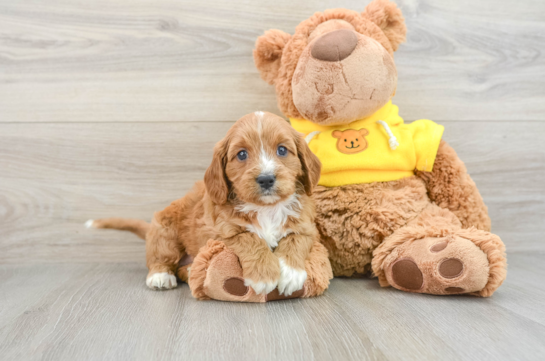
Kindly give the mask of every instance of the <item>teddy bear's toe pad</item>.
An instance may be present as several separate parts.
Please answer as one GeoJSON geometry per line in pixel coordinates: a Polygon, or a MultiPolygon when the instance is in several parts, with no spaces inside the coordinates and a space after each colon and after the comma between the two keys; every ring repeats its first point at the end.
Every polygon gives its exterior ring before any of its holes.
{"type": "Polygon", "coordinates": [[[438,267],[438,271],[441,276],[448,279],[457,277],[461,275],[464,267],[462,262],[458,259],[454,258],[449,258],[451,259],[446,259],[441,262],[438,267]]]}
{"type": "Polygon", "coordinates": [[[223,288],[226,292],[232,295],[237,296],[242,296],[246,295],[249,291],[249,287],[244,284],[244,280],[240,278],[233,277],[228,279],[224,281],[223,288]]]}
{"type": "Polygon", "coordinates": [[[449,236],[442,238],[429,237],[405,243],[397,247],[385,260],[386,277],[392,286],[405,291],[422,293],[441,294],[472,293],[482,290],[488,281],[489,266],[486,254],[471,241],[457,236],[449,236]]]}
{"type": "Polygon", "coordinates": [[[393,264],[392,269],[392,277],[395,283],[400,286],[407,289],[414,290],[418,290],[422,288],[423,282],[423,275],[417,265],[414,261],[410,259],[405,258],[397,261],[393,264]]]}

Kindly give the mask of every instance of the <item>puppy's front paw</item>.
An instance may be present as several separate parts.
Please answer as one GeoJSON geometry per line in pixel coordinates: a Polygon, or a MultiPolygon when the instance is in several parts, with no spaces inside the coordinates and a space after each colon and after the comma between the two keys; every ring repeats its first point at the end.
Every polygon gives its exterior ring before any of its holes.
{"type": "Polygon", "coordinates": [[[267,294],[273,291],[277,286],[278,282],[276,281],[267,282],[259,281],[254,281],[251,279],[246,278],[244,282],[245,285],[253,288],[256,294],[267,294]]]}
{"type": "Polygon", "coordinates": [[[297,269],[289,266],[285,263],[284,259],[280,258],[280,279],[278,283],[278,287],[279,293],[284,295],[289,296],[294,292],[302,289],[305,282],[307,278],[307,272],[303,269],[297,269]]]}
{"type": "Polygon", "coordinates": [[[173,275],[166,272],[156,273],[147,276],[146,285],[150,288],[155,290],[170,289],[175,288],[177,285],[176,277],[173,275]]]}

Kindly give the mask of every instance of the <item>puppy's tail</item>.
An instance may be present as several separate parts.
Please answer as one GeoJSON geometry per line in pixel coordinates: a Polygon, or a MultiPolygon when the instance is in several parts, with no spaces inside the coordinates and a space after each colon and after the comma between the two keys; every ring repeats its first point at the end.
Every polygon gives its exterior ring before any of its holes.
{"type": "Polygon", "coordinates": [[[86,228],[109,229],[113,229],[129,231],[134,233],[140,238],[145,240],[146,234],[150,228],[150,224],[142,220],[135,219],[121,218],[103,218],[105,219],[92,220],[88,220],[85,224],[86,228]]]}

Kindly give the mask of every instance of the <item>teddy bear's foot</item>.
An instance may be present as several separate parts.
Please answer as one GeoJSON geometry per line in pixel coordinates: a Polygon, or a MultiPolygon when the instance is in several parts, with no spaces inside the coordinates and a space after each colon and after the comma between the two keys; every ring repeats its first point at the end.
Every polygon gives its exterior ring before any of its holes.
{"type": "Polygon", "coordinates": [[[496,235],[474,229],[466,229],[438,237],[426,237],[418,239],[411,239],[396,246],[383,258],[381,269],[378,273],[382,286],[390,285],[403,291],[441,295],[454,294],[472,294],[486,297],[491,295],[501,284],[505,278],[505,270],[506,264],[503,245],[496,235]]]}
{"type": "Polygon", "coordinates": [[[243,272],[237,257],[231,250],[227,248],[223,242],[209,240],[206,246],[202,247],[189,269],[188,283],[195,298],[202,300],[214,299],[225,301],[252,302],[266,302],[266,296],[262,294],[257,295],[252,288],[244,285],[243,272]]]}
{"type": "MultiPolygon", "coordinates": [[[[195,298],[202,300],[212,299],[226,301],[249,302],[264,302],[303,297],[311,297],[323,293],[327,287],[332,276],[331,269],[327,256],[327,251],[318,243],[312,250],[306,263],[307,279],[302,289],[294,292],[289,296],[281,295],[277,288],[267,294],[256,294],[253,288],[245,285],[241,266],[237,256],[223,242],[209,240],[206,246],[201,249],[190,267],[188,283],[195,298]]],[[[187,273],[184,269],[180,268],[179,277],[187,273]]]]}

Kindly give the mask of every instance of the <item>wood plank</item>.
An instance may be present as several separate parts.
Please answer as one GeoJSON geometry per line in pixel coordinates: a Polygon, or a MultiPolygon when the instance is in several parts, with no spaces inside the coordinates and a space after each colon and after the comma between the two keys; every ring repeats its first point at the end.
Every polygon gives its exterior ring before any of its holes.
{"type": "MultiPolygon", "coordinates": [[[[278,112],[273,88],[261,81],[251,59],[254,41],[265,30],[276,27],[292,34],[298,23],[315,12],[341,5],[360,11],[369,1],[345,1],[341,4],[334,0],[294,2],[290,0],[278,0],[273,3],[244,0],[229,1],[121,0],[72,1],[52,0],[45,3],[34,0],[7,1],[0,1],[0,122],[87,122],[214,121],[233,120],[248,112],[259,110],[278,112]]],[[[493,0],[478,1],[419,0],[399,2],[408,23],[408,42],[402,46],[396,56],[399,75],[399,85],[395,99],[407,120],[427,118],[443,121],[497,121],[526,120],[543,121],[545,89],[542,85],[545,74],[545,64],[542,45],[545,41],[544,2],[539,0],[524,0],[517,5],[493,0]]]]}
{"type": "MultiPolygon", "coordinates": [[[[67,124],[0,124],[0,262],[123,262],[142,261],[144,256],[144,244],[133,235],[122,232],[85,230],[82,225],[87,219],[114,216],[135,217],[149,220],[153,214],[184,194],[197,180],[201,179],[211,159],[213,146],[225,133],[232,123],[226,122],[181,123],[93,123],[67,124]]],[[[545,123],[527,122],[519,124],[479,122],[466,123],[446,122],[445,139],[452,144],[466,164],[488,204],[495,232],[501,236],[511,252],[527,250],[545,251],[542,235],[545,229],[542,219],[545,212],[545,149],[534,141],[536,134],[545,134],[545,123]]]]}
{"type": "Polygon", "coordinates": [[[536,360],[545,358],[545,314],[540,306],[545,290],[542,280],[545,274],[540,255],[518,254],[511,259],[511,270],[505,283],[491,299],[460,296],[440,297],[405,293],[391,288],[381,289],[375,279],[334,279],[326,295],[314,299],[274,302],[263,305],[193,300],[185,283],[174,290],[159,292],[147,289],[143,282],[147,273],[143,263],[99,264],[0,265],[0,288],[13,291],[0,293],[0,353],[4,359],[44,360],[147,360],[152,359],[171,360],[183,358],[194,360],[396,360],[400,358],[424,360],[495,360],[514,359],[536,360]]]}
{"type": "Polygon", "coordinates": [[[81,224],[87,219],[118,215],[150,219],[153,214],[184,194],[197,180],[201,179],[211,159],[213,145],[227,132],[231,123],[218,123],[100,124],[52,124],[36,125],[31,129],[26,124],[3,124],[0,133],[0,168],[5,170],[0,178],[1,234],[1,261],[16,262],[27,259],[50,262],[65,261],[97,261],[106,260],[131,261],[143,259],[143,243],[131,235],[118,232],[99,233],[86,231],[81,224]]]}

